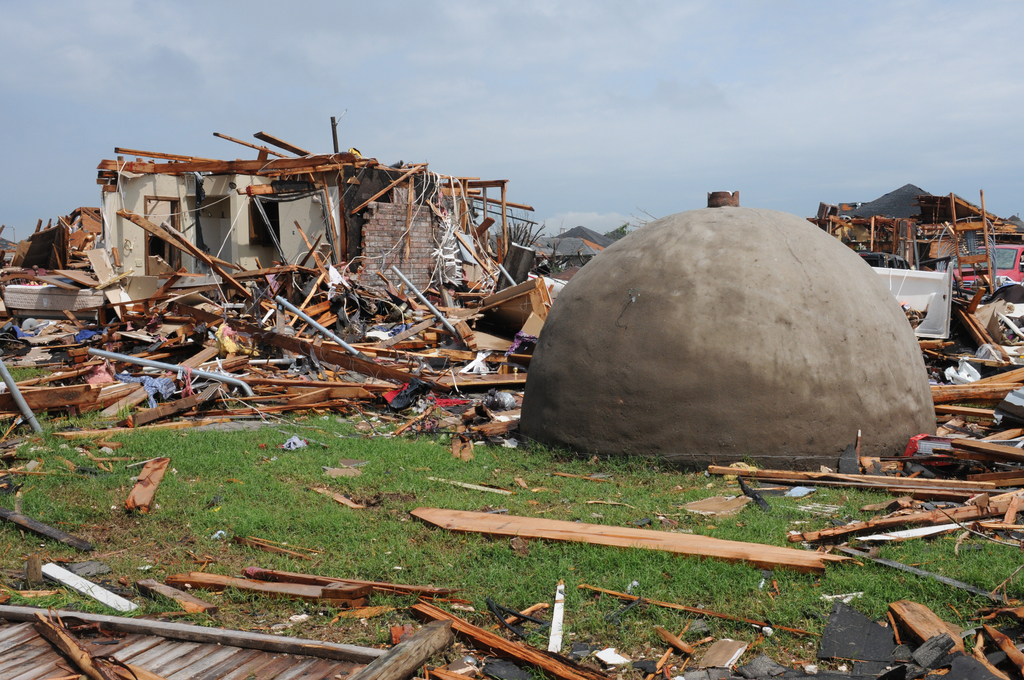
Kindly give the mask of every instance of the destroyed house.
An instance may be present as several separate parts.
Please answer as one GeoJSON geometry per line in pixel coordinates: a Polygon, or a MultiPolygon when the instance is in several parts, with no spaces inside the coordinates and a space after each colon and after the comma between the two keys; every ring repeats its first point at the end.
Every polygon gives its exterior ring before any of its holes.
{"type": "Polygon", "coordinates": [[[439,281],[493,289],[498,279],[497,265],[508,246],[508,210],[533,208],[505,201],[506,180],[482,181],[478,178],[443,177],[428,171],[426,164],[387,166],[354,152],[316,155],[259,132],[256,137],[300,156],[294,156],[217,134],[252,148],[259,154],[255,160],[226,161],[118,148],[116,160],[103,160],[98,167],[98,181],[102,186],[103,244],[118,275],[165,277],[180,270],[221,276],[236,270],[249,274],[288,265],[314,268],[343,267],[365,285],[382,285],[377,273],[399,266],[415,285],[424,287],[439,281]],[[498,189],[501,198],[486,195],[489,188],[498,189]]]}

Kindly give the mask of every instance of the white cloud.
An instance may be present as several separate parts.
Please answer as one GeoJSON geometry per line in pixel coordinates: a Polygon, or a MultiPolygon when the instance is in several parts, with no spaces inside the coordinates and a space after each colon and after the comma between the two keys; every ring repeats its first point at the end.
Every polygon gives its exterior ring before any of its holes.
{"type": "Polygon", "coordinates": [[[99,201],[93,169],[118,146],[212,157],[246,157],[249,151],[210,136],[215,131],[244,138],[261,129],[318,152],[330,149],[329,117],[348,110],[339,127],[340,142],[386,161],[428,161],[437,172],[511,180],[509,199],[535,206],[551,228],[581,224],[604,232],[629,219],[638,206],[660,215],[703,206],[707,191],[740,189],[743,204],[811,215],[820,201],[870,200],[909,182],[940,194],[950,191],[972,197],[984,187],[988,208],[1005,216],[1019,211],[1024,147],[1018,112],[1024,109],[1024,54],[1016,30],[1024,21],[1024,4],[912,0],[879,3],[759,2],[525,0],[519,3],[483,3],[459,0],[353,4],[311,0],[287,6],[265,0],[197,4],[180,0],[55,0],[45,3],[0,2],[0,114],[8,163],[0,171],[6,191],[0,222],[21,225],[99,201]],[[59,194],[38,178],[50,175],[57,157],[62,168],[59,194]]]}

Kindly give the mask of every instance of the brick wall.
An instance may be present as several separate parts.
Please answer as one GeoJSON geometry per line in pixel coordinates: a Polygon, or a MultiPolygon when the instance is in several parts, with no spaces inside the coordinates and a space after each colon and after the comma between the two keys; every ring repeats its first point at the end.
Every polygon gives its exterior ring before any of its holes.
{"type": "Polygon", "coordinates": [[[422,290],[429,286],[431,274],[434,268],[433,251],[435,247],[435,218],[429,207],[413,206],[412,228],[409,233],[409,256],[406,258],[406,240],[404,235],[407,227],[408,206],[404,201],[400,203],[371,203],[366,210],[362,233],[363,269],[356,279],[363,285],[378,287],[384,285],[375,272],[381,271],[398,286],[397,277],[388,271],[393,264],[418,288],[422,290]]]}

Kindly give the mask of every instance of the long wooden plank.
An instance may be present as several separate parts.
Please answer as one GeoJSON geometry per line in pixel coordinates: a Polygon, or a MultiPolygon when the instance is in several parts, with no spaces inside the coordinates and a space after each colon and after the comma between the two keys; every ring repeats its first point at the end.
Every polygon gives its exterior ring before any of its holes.
{"type": "Polygon", "coordinates": [[[996,400],[1002,400],[1010,393],[1022,387],[1022,383],[1002,384],[988,384],[976,386],[973,383],[969,385],[935,386],[931,388],[933,403],[937,404],[950,403],[961,401],[996,400]]]}
{"type": "Polygon", "coordinates": [[[934,408],[937,415],[954,415],[971,416],[987,418],[992,418],[995,410],[972,407],[942,405],[936,404],[934,408]]]}
{"type": "Polygon", "coordinates": [[[435,318],[430,318],[415,325],[377,344],[376,347],[383,348],[390,347],[402,341],[414,336],[438,323],[435,318]]]}
{"type": "Polygon", "coordinates": [[[144,401],[148,400],[149,396],[143,385],[134,385],[135,389],[126,396],[101,411],[100,415],[104,417],[116,417],[123,409],[132,407],[144,401]]]}
{"type": "Polygon", "coordinates": [[[85,552],[94,550],[93,545],[85,540],[69,534],[24,515],[4,508],[0,508],[0,518],[9,522],[20,528],[42,536],[50,538],[85,552]]]}
{"type": "Polygon", "coordinates": [[[243,591],[299,600],[343,604],[355,603],[371,591],[371,587],[346,584],[332,584],[328,586],[314,586],[299,584],[267,582],[199,572],[190,572],[166,577],[166,582],[173,587],[186,588],[197,588],[218,591],[231,587],[243,591]]]}
{"type": "Polygon", "coordinates": [[[642,548],[672,552],[678,554],[707,557],[733,562],[746,562],[762,569],[788,568],[804,572],[822,572],[828,563],[842,561],[846,558],[806,551],[768,545],[725,540],[705,536],[590,524],[547,519],[420,507],[411,512],[415,517],[451,531],[515,537],[539,538],[619,547],[642,548]]]}
{"type": "Polygon", "coordinates": [[[326,586],[335,583],[345,583],[372,586],[374,592],[385,594],[412,594],[433,597],[446,597],[456,592],[450,589],[436,588],[429,586],[398,584],[331,577],[275,570],[269,570],[256,567],[248,567],[243,571],[247,577],[268,582],[276,582],[326,586]]]}
{"type": "Polygon", "coordinates": [[[821,530],[789,534],[788,538],[789,542],[814,541],[844,537],[864,531],[875,531],[886,530],[899,526],[944,524],[951,521],[964,522],[1004,514],[1016,493],[1009,493],[991,498],[986,506],[970,505],[955,508],[906,514],[853,523],[821,530]]]}
{"type": "Polygon", "coordinates": [[[798,480],[819,483],[833,482],[842,483],[847,482],[863,485],[870,485],[880,488],[904,487],[909,488],[942,488],[956,490],[962,489],[973,490],[989,490],[995,486],[982,482],[967,482],[960,480],[929,479],[890,477],[882,475],[849,475],[834,473],[780,470],[750,470],[712,465],[708,467],[709,474],[722,475],[735,475],[753,479],[776,480],[798,480]]]}
{"type": "Polygon", "coordinates": [[[1003,460],[1017,462],[1024,462],[1024,450],[1011,446],[978,440],[962,439],[955,439],[952,443],[952,447],[957,450],[981,453],[997,457],[1003,460]]]}
{"type": "MultiPolygon", "coordinates": [[[[277,653],[301,655],[361,663],[368,663],[384,654],[385,650],[335,643],[283,637],[272,635],[159,621],[102,615],[80,612],[58,611],[57,615],[63,618],[70,617],[101,624],[103,628],[126,633],[160,636],[167,639],[210,644],[220,644],[277,653]]],[[[34,614],[42,610],[37,608],[0,605],[0,617],[12,621],[35,621],[34,614]]]]}
{"type": "MultiPolygon", "coordinates": [[[[41,411],[72,406],[82,406],[95,403],[99,397],[102,389],[101,385],[84,384],[80,385],[23,388],[21,392],[26,402],[33,411],[41,411]]],[[[0,397],[0,411],[16,411],[17,407],[9,392],[4,392],[0,397]]]]}
{"type": "Polygon", "coordinates": [[[133,488],[125,502],[125,509],[130,512],[138,511],[144,514],[149,512],[150,505],[153,501],[156,491],[163,477],[170,462],[170,457],[161,457],[150,460],[143,468],[133,488]]]}
{"type": "Polygon", "coordinates": [[[521,644],[507,640],[491,632],[473,625],[433,605],[423,602],[418,602],[409,609],[422,618],[433,621],[451,621],[452,629],[461,637],[467,638],[477,647],[482,647],[502,656],[511,658],[535,668],[560,680],[607,680],[606,676],[574,663],[569,660],[554,654],[543,652],[521,644]]]}
{"type": "Polygon", "coordinates": [[[209,386],[200,393],[196,393],[171,402],[166,402],[155,407],[129,416],[127,424],[131,427],[139,427],[147,424],[188,410],[211,399],[220,387],[219,383],[209,386]]]}

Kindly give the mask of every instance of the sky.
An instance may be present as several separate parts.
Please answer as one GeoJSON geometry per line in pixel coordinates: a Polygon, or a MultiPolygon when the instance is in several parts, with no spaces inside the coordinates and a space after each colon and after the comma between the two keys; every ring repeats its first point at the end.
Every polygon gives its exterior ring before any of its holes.
{"type": "Polygon", "coordinates": [[[315,152],[332,151],[330,116],[339,117],[339,143],[385,162],[428,162],[435,173],[510,180],[508,200],[532,205],[550,234],[582,224],[603,233],[624,223],[704,207],[708,191],[739,190],[742,205],[813,216],[819,202],[870,201],[909,182],[937,195],[952,191],[976,203],[983,188],[988,210],[1005,217],[1024,211],[1024,39],[1024,2],[769,2],[694,1],[572,2],[332,2],[37,1],[0,0],[0,141],[4,150],[0,219],[22,239],[36,223],[100,201],[94,168],[118,147],[217,158],[253,158],[255,152],[213,136],[214,131],[247,140],[261,130],[315,152]]]}

